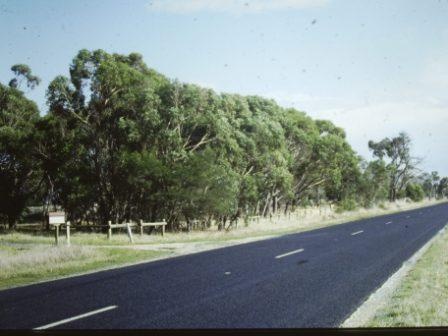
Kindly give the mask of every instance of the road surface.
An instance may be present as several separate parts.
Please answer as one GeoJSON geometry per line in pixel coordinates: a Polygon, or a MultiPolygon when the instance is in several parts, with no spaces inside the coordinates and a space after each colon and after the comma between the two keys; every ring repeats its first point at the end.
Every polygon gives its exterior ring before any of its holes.
{"type": "Polygon", "coordinates": [[[0,328],[50,329],[133,328],[278,328],[337,327],[378,287],[448,222],[448,204],[433,206],[280,237],[276,238],[132,266],[7,290],[0,291],[0,328]]]}

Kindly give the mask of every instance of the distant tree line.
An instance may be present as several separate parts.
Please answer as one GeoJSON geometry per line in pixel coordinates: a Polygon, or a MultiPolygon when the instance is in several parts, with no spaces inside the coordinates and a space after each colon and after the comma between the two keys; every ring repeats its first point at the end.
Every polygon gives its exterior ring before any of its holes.
{"type": "Polygon", "coordinates": [[[0,218],[13,229],[28,205],[43,205],[46,211],[58,204],[63,207],[72,223],[104,223],[139,219],[154,220],[167,219],[170,229],[177,230],[180,221],[200,220],[206,228],[215,219],[219,229],[228,229],[238,217],[253,215],[267,216],[281,211],[288,212],[298,206],[328,202],[344,210],[360,206],[367,207],[382,201],[407,197],[415,201],[428,197],[445,197],[448,193],[448,179],[439,177],[437,173],[419,174],[418,166],[419,160],[411,156],[411,139],[403,132],[394,138],[368,144],[376,159],[368,163],[357,155],[348,143],[344,130],[325,120],[314,120],[302,112],[277,105],[275,101],[256,96],[243,96],[235,94],[218,94],[212,90],[171,80],[146,66],[139,54],[122,55],[96,51],[80,50],[69,67],[70,77],[58,76],[49,85],[47,91],[48,114],[41,116],[35,103],[26,98],[21,90],[24,85],[31,89],[41,82],[26,65],[15,65],[11,68],[15,76],[7,85],[0,84],[0,218]]]}

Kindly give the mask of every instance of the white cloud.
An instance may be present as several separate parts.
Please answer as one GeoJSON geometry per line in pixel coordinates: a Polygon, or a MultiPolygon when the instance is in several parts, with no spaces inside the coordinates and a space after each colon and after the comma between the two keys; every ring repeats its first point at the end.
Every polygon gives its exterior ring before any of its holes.
{"type": "Polygon", "coordinates": [[[343,108],[319,111],[315,113],[310,113],[313,117],[329,119],[346,130],[348,140],[356,151],[367,158],[371,156],[366,143],[370,140],[378,141],[385,137],[394,137],[401,131],[407,132],[413,140],[413,154],[424,159],[422,166],[425,170],[437,170],[444,175],[448,175],[448,157],[444,155],[448,141],[448,133],[446,129],[448,122],[448,106],[427,101],[410,101],[404,102],[395,101],[361,106],[353,108],[343,108]]]}
{"type": "Polygon", "coordinates": [[[359,154],[368,159],[371,157],[367,144],[369,140],[378,141],[385,137],[392,137],[403,131],[407,132],[413,140],[413,155],[423,158],[422,168],[426,171],[437,170],[444,176],[448,176],[448,158],[445,154],[448,141],[448,101],[430,96],[423,96],[419,98],[408,97],[402,100],[397,99],[384,101],[375,100],[370,102],[349,101],[336,97],[320,97],[302,93],[292,93],[278,92],[263,96],[275,98],[282,106],[291,106],[304,111],[313,118],[330,120],[335,124],[343,128],[346,132],[348,141],[359,154]]]}
{"type": "Polygon", "coordinates": [[[303,9],[322,6],[328,3],[329,0],[149,0],[147,6],[150,10],[155,11],[177,13],[183,14],[203,11],[214,12],[247,13],[255,13],[267,11],[282,10],[303,9]]]}

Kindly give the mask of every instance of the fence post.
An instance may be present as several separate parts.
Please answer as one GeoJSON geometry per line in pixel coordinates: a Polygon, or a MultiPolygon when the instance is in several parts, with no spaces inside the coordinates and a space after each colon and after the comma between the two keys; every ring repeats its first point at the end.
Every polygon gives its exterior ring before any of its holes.
{"type": "Polygon", "coordinates": [[[111,221],[108,221],[108,229],[107,238],[110,239],[111,239],[112,234],[111,221]]]}
{"type": "Polygon", "coordinates": [[[132,231],[130,225],[130,223],[126,223],[126,225],[128,236],[130,240],[131,243],[135,242],[133,240],[132,231]]]}
{"type": "MultiPolygon", "coordinates": [[[[165,225],[162,225],[162,236],[164,236],[165,230],[165,225]]],[[[165,223],[166,223],[165,220],[166,219],[161,220],[165,223]]]]}
{"type": "Polygon", "coordinates": [[[139,223],[140,229],[140,235],[143,236],[143,221],[141,218],[139,223]]]}
{"type": "Polygon", "coordinates": [[[70,221],[67,221],[66,226],[66,242],[69,247],[70,245],[70,221]]]}
{"type": "Polygon", "coordinates": [[[55,242],[57,246],[59,242],[59,224],[55,224],[55,242]]]}

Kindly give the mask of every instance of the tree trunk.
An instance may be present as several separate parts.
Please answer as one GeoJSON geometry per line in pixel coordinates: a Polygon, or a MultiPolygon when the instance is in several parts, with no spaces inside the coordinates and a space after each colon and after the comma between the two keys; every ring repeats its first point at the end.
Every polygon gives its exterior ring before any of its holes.
{"type": "Polygon", "coordinates": [[[224,229],[225,228],[225,224],[227,219],[227,216],[222,216],[224,217],[219,218],[218,229],[218,231],[220,231],[224,229]]]}
{"type": "Polygon", "coordinates": [[[14,230],[16,228],[17,220],[15,217],[8,217],[8,226],[10,230],[14,230]]]}
{"type": "Polygon", "coordinates": [[[256,204],[255,211],[255,215],[258,215],[256,216],[260,215],[259,210],[260,202],[258,199],[256,204]]]}
{"type": "Polygon", "coordinates": [[[265,204],[263,209],[262,216],[267,216],[267,211],[270,204],[271,196],[271,194],[269,193],[266,198],[265,204]]]}
{"type": "Polygon", "coordinates": [[[276,214],[278,209],[278,199],[276,195],[274,195],[273,198],[272,207],[273,205],[272,210],[273,214],[276,214]]]}
{"type": "Polygon", "coordinates": [[[289,209],[290,203],[290,201],[287,201],[285,205],[284,214],[287,215],[289,209]]]}

